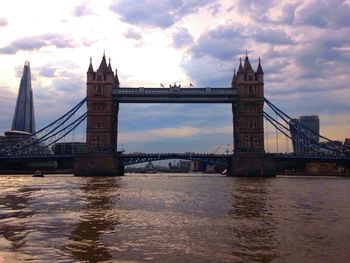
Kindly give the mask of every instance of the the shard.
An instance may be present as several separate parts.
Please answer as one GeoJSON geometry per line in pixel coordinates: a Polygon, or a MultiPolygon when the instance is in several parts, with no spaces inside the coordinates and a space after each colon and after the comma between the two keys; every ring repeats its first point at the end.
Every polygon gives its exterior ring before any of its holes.
{"type": "Polygon", "coordinates": [[[31,84],[31,75],[30,66],[28,61],[26,61],[24,67],[19,89],[13,121],[12,126],[12,130],[18,131],[22,131],[27,132],[32,134],[35,132],[35,128],[34,107],[33,96],[31,84]]]}

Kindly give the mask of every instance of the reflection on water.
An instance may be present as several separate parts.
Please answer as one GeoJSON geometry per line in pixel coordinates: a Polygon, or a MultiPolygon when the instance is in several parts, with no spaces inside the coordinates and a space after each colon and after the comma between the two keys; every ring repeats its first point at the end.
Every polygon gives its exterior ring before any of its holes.
{"type": "Polygon", "coordinates": [[[86,203],[82,208],[82,214],[77,225],[71,233],[70,240],[66,248],[70,250],[75,259],[80,261],[87,262],[85,261],[97,262],[112,259],[112,257],[107,246],[105,246],[102,237],[103,233],[115,233],[115,227],[119,224],[120,218],[118,212],[112,208],[114,208],[113,198],[120,196],[119,189],[122,183],[113,177],[107,177],[102,180],[99,178],[89,178],[85,184],[80,188],[85,195],[86,203]]]}
{"type": "Polygon", "coordinates": [[[44,178],[21,177],[0,177],[0,262],[205,262],[350,262],[350,251],[348,247],[350,239],[350,205],[349,198],[350,180],[334,178],[232,178],[221,176],[158,174],[145,176],[133,175],[116,178],[111,177],[85,178],[69,176],[48,176],[44,178]]]}
{"type": "Polygon", "coordinates": [[[229,227],[232,232],[233,237],[229,241],[232,247],[233,255],[238,259],[248,262],[270,262],[277,257],[275,225],[276,223],[272,214],[271,199],[270,193],[271,189],[269,183],[272,179],[254,178],[244,178],[233,182],[232,186],[231,199],[232,207],[229,212],[233,224],[229,227]]]}
{"type": "Polygon", "coordinates": [[[4,193],[4,195],[0,196],[0,234],[7,240],[11,243],[11,249],[14,250],[18,249],[24,245],[26,236],[30,233],[31,230],[30,227],[25,224],[21,224],[17,223],[25,220],[24,219],[31,217],[34,213],[28,206],[29,201],[33,192],[41,190],[39,188],[25,187],[20,187],[16,194],[12,193],[4,193]]]}

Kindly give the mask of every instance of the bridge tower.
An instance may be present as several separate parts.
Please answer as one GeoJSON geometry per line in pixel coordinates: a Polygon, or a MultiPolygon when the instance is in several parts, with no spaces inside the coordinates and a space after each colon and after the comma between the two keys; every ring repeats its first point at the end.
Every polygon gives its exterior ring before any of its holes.
{"type": "Polygon", "coordinates": [[[256,72],[253,70],[249,60],[248,55],[246,55],[243,67],[241,60],[237,74],[233,74],[232,87],[238,88],[239,94],[239,99],[236,104],[232,104],[232,108],[234,119],[234,153],[240,153],[246,152],[255,153],[264,153],[264,131],[263,118],[264,96],[264,72],[263,72],[260,59],[256,72]]]}
{"type": "Polygon", "coordinates": [[[261,64],[260,57],[256,72],[251,66],[247,53],[242,67],[242,58],[236,75],[235,71],[232,81],[232,88],[236,87],[239,92],[239,100],[232,106],[234,133],[234,152],[229,170],[229,174],[235,176],[274,176],[276,168],[275,162],[273,157],[265,153],[264,148],[264,125],[263,118],[264,96],[264,73],[261,64]]]}
{"type": "Polygon", "coordinates": [[[112,88],[119,88],[119,79],[117,73],[113,72],[110,58],[107,66],[106,58],[104,53],[101,62],[97,71],[94,71],[91,59],[87,73],[86,96],[87,108],[86,144],[86,153],[76,157],[75,164],[75,175],[117,175],[122,174],[121,169],[118,164],[117,143],[119,104],[113,101],[112,92],[112,88]]]}
{"type": "Polygon", "coordinates": [[[87,150],[90,152],[117,152],[117,119],[119,108],[118,104],[113,103],[112,94],[112,90],[115,86],[119,87],[119,80],[117,74],[114,74],[111,65],[111,61],[107,64],[105,55],[103,55],[100,65],[96,72],[93,69],[91,61],[87,73],[87,109],[88,113],[87,118],[86,136],[87,150]]]}

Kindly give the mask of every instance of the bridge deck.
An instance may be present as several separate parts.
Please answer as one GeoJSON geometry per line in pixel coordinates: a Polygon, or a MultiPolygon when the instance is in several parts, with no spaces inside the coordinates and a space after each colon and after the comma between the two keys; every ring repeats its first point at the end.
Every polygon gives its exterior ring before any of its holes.
{"type": "Polygon", "coordinates": [[[234,88],[209,88],[211,87],[203,88],[149,88],[141,87],[139,88],[114,88],[112,91],[113,96],[118,102],[125,103],[231,103],[237,100],[239,94],[238,89],[234,88]]]}
{"type": "Polygon", "coordinates": [[[123,165],[129,165],[133,164],[160,160],[177,159],[192,160],[196,160],[214,164],[227,165],[229,161],[229,156],[224,154],[215,154],[195,153],[130,153],[121,155],[121,160],[123,165]]]}
{"type": "MultiPolygon", "coordinates": [[[[127,165],[151,161],[173,159],[178,159],[195,160],[202,161],[210,163],[223,164],[227,164],[229,160],[232,155],[222,154],[200,153],[130,153],[126,154],[120,154],[121,161],[123,165],[127,165]]],[[[330,162],[350,162],[350,156],[319,156],[305,155],[275,154],[275,159],[281,161],[307,161],[330,162]]],[[[47,161],[70,160],[74,160],[75,156],[74,154],[63,155],[43,154],[41,155],[10,155],[8,156],[0,155],[0,161],[47,161]]]]}

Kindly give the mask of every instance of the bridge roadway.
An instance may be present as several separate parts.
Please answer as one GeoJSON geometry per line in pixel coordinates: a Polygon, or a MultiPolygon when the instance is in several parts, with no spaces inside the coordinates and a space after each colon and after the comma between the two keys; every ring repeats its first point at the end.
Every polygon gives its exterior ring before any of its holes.
{"type": "Polygon", "coordinates": [[[115,100],[120,103],[231,103],[235,102],[238,98],[239,92],[237,88],[213,88],[209,87],[203,88],[181,88],[177,87],[167,88],[148,88],[143,87],[137,88],[132,88],[124,87],[122,88],[115,88],[112,90],[112,94],[115,100]]]}
{"type": "MultiPolygon", "coordinates": [[[[222,165],[228,165],[231,155],[223,154],[199,153],[195,153],[188,152],[184,153],[136,153],[120,154],[121,164],[125,166],[140,163],[152,161],[175,159],[192,160],[202,161],[208,163],[222,165]]],[[[278,161],[310,161],[333,162],[343,161],[350,162],[350,156],[320,156],[304,155],[304,156],[289,154],[275,154],[275,159],[278,161]]],[[[53,161],[74,160],[75,154],[61,155],[49,155],[41,154],[43,155],[21,156],[16,155],[8,156],[0,156],[0,162],[3,161],[53,161]]]]}

